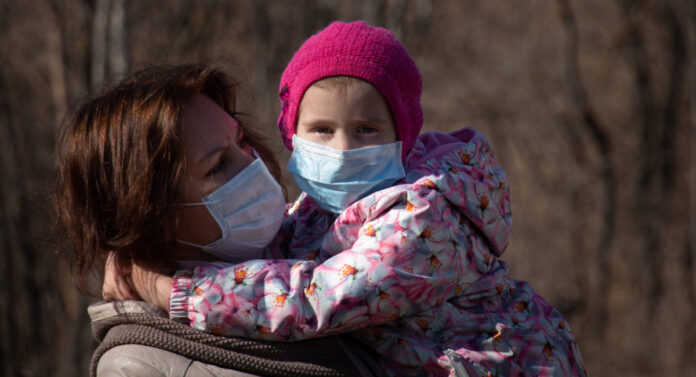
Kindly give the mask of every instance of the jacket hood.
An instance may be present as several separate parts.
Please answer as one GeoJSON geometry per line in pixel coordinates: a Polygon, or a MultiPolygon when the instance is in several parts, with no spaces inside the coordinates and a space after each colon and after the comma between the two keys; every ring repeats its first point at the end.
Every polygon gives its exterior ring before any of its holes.
{"type": "Polygon", "coordinates": [[[493,150],[487,139],[478,131],[472,128],[465,128],[451,133],[427,132],[420,135],[409,153],[405,164],[407,184],[423,180],[429,185],[433,185],[460,213],[481,231],[490,244],[491,252],[497,256],[501,256],[509,241],[511,226],[510,195],[508,182],[504,171],[495,158],[493,150]]]}

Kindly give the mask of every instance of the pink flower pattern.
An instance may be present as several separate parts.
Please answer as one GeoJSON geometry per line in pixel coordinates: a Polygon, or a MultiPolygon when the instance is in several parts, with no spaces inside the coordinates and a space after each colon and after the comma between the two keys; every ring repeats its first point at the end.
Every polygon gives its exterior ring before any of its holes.
{"type": "Polygon", "coordinates": [[[353,204],[337,217],[318,208],[313,199],[304,194],[291,206],[277,243],[289,254],[287,260],[252,260],[236,266],[221,264],[201,266],[194,271],[186,309],[192,326],[206,331],[271,340],[295,340],[348,332],[378,352],[382,366],[390,376],[586,376],[579,351],[569,326],[562,316],[526,283],[511,278],[505,263],[499,259],[508,243],[511,221],[509,189],[504,171],[496,161],[488,141],[478,131],[468,128],[449,134],[430,132],[421,135],[408,156],[405,182],[370,195],[353,204]]]}

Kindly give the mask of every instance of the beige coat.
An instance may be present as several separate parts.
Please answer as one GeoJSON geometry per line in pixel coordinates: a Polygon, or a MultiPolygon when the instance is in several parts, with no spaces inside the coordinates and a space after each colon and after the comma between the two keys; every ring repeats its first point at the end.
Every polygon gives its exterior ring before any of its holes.
{"type": "MultiPolygon", "coordinates": [[[[107,351],[99,360],[97,366],[97,377],[253,377],[254,375],[193,360],[175,353],[152,347],[135,344],[130,344],[115,347],[107,351]]],[[[93,322],[98,320],[124,313],[140,313],[158,315],[166,317],[166,313],[148,303],[135,301],[125,301],[123,302],[98,303],[89,307],[88,312],[93,322]]]]}
{"type": "MultiPolygon", "coordinates": [[[[207,363],[164,349],[138,344],[137,339],[152,339],[148,334],[149,326],[129,332],[120,332],[124,341],[132,344],[113,343],[105,342],[95,353],[91,374],[100,377],[139,377],[143,376],[170,377],[252,377],[256,375],[207,363]]],[[[351,344],[336,336],[319,340],[319,347],[303,342],[296,343],[296,346],[309,352],[313,355],[317,352],[326,355],[331,359],[333,354],[337,359],[332,362],[332,367],[340,364],[344,366],[342,374],[371,377],[383,375],[370,356],[361,350],[362,346],[351,344]]],[[[160,309],[147,303],[139,301],[120,301],[111,303],[102,302],[91,305],[88,310],[96,336],[100,340],[104,338],[104,331],[109,332],[115,330],[103,325],[124,318],[154,318],[154,322],[162,322],[159,318],[168,320],[167,314],[160,309]]],[[[251,364],[257,366],[267,362],[275,363],[273,358],[267,359],[262,357],[251,364]]],[[[301,357],[293,360],[300,362],[312,362],[301,357]]],[[[170,348],[171,343],[167,340],[165,348],[170,348]]],[[[203,359],[211,360],[207,352],[203,359]]],[[[176,337],[171,341],[178,342],[180,338],[176,337]]],[[[291,352],[285,355],[289,357],[295,353],[291,352]]],[[[312,365],[309,370],[316,371],[312,365]]]]}

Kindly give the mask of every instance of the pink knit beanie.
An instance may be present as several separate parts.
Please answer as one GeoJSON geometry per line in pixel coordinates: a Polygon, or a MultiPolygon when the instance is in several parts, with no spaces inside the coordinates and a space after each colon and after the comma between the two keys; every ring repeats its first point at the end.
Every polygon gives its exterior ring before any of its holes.
{"type": "Polygon", "coordinates": [[[403,45],[397,40],[391,32],[383,28],[370,26],[361,20],[352,23],[334,22],[324,29],[306,40],[290,61],[281,78],[279,94],[282,106],[278,122],[278,126],[284,143],[288,149],[292,150],[292,137],[295,133],[299,106],[305,92],[311,84],[324,78],[335,76],[348,76],[358,78],[370,83],[381,92],[391,111],[396,127],[397,137],[403,144],[402,161],[406,157],[422,127],[423,117],[420,101],[422,82],[418,69],[403,45]]]}

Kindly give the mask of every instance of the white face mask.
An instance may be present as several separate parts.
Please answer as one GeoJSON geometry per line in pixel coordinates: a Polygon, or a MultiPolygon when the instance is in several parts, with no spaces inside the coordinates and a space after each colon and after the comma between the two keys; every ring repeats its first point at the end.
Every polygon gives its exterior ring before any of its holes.
{"type": "Polygon", "coordinates": [[[315,199],[318,205],[325,210],[338,214],[356,201],[370,194],[391,186],[406,175],[401,160],[401,141],[349,150],[338,150],[300,138],[296,135],[292,135],[293,149],[287,168],[293,175],[299,188],[315,199]]]}
{"type": "Polygon", "coordinates": [[[280,228],[283,218],[285,206],[285,201],[281,187],[272,176],[261,159],[257,159],[222,186],[202,199],[202,203],[187,203],[179,205],[205,205],[211,215],[217,222],[222,232],[221,238],[207,245],[200,245],[180,240],[178,242],[197,247],[210,254],[229,262],[239,262],[262,258],[264,248],[270,244],[280,228]]]}

